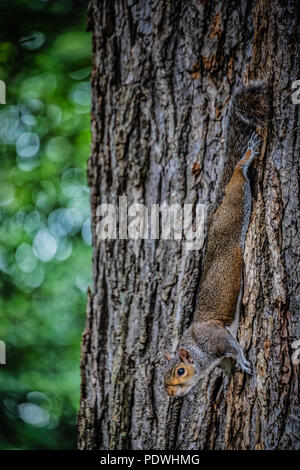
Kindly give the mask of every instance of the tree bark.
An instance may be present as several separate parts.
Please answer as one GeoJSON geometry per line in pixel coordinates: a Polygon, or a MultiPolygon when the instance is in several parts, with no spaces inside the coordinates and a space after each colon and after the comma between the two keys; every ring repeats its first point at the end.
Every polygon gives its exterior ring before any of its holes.
{"type": "Polygon", "coordinates": [[[299,293],[300,272],[299,267],[299,105],[292,104],[291,91],[292,81],[299,79],[299,16],[297,1],[261,0],[254,1],[160,0],[105,0],[91,2],[89,9],[89,25],[93,33],[92,112],[92,152],[88,167],[88,176],[91,194],[93,245],[93,288],[88,297],[86,328],[83,337],[81,369],[82,375],[81,403],[79,415],[79,449],[300,449],[299,367],[292,359],[292,342],[300,338],[299,293]],[[180,336],[192,320],[200,280],[203,250],[189,251],[184,249],[184,240],[119,240],[99,241],[96,236],[97,208],[102,202],[117,205],[119,196],[127,195],[129,205],[138,202],[148,207],[152,204],[206,204],[208,220],[221,196],[235,163],[223,152],[229,97],[238,85],[254,79],[265,80],[272,89],[272,116],[261,157],[251,171],[252,213],[245,248],[243,305],[239,324],[238,339],[254,369],[253,376],[248,376],[234,368],[229,378],[216,368],[205,381],[186,396],[178,399],[166,396],[163,385],[164,349],[174,354],[180,336]]]}

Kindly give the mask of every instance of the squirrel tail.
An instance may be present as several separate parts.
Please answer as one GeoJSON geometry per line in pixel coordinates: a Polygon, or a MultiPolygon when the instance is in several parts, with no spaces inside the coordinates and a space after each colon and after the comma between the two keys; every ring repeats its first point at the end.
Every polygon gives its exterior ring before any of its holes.
{"type": "Polygon", "coordinates": [[[239,160],[246,150],[251,136],[256,129],[264,127],[269,118],[270,108],[270,98],[268,90],[264,83],[254,82],[249,85],[238,89],[233,96],[229,108],[229,113],[227,127],[226,149],[228,158],[235,163],[239,160]]]}
{"type": "Polygon", "coordinates": [[[268,118],[270,105],[270,99],[268,91],[264,83],[254,82],[246,87],[240,88],[233,96],[231,103],[231,112],[248,125],[257,127],[258,126],[263,126],[268,118]]]}
{"type": "MultiPolygon", "coordinates": [[[[255,131],[264,128],[269,118],[270,112],[270,97],[268,89],[264,83],[258,82],[253,82],[247,86],[243,86],[236,91],[232,97],[230,102],[227,122],[225,150],[226,152],[226,161],[220,186],[224,188],[229,181],[237,164],[245,154],[251,137],[255,131]]],[[[223,195],[221,191],[216,201],[216,207],[221,201],[223,195]]]]}

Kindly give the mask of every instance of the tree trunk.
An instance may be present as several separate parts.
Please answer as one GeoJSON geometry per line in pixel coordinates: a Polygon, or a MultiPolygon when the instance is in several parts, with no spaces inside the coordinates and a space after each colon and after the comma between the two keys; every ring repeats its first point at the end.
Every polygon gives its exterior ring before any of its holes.
{"type": "Polygon", "coordinates": [[[93,292],[88,296],[87,323],[83,338],[81,370],[82,374],[81,406],[79,416],[79,448],[87,449],[300,449],[299,367],[293,359],[292,343],[300,337],[299,302],[299,243],[297,231],[299,224],[299,105],[292,104],[292,82],[299,77],[299,15],[296,0],[286,1],[129,0],[91,1],[89,9],[89,26],[93,33],[92,111],[92,153],[88,167],[91,201],[93,241],[93,292]],[[203,250],[193,251],[184,249],[184,240],[99,240],[96,235],[97,207],[104,202],[118,206],[120,196],[128,196],[128,206],[137,202],[149,207],[153,204],[206,204],[208,220],[221,195],[235,163],[223,153],[229,97],[236,87],[253,79],[263,79],[272,87],[272,116],[261,157],[251,171],[252,199],[252,215],[246,241],[244,273],[245,283],[238,338],[255,371],[250,377],[234,368],[229,378],[217,367],[204,382],[182,398],[167,397],[163,388],[164,348],[174,353],[180,337],[192,320],[200,279],[203,250]]]}

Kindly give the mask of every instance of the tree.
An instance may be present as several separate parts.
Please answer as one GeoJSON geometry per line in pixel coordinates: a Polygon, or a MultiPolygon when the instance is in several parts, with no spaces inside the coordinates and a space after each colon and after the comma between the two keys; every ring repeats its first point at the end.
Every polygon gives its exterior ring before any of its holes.
{"type": "Polygon", "coordinates": [[[83,337],[81,406],[79,416],[79,448],[88,449],[300,449],[299,367],[293,359],[292,343],[300,337],[299,304],[296,296],[299,285],[299,242],[296,237],[299,220],[299,106],[293,104],[291,94],[293,80],[299,79],[299,12],[295,1],[284,3],[274,0],[212,2],[204,1],[105,0],[90,2],[89,25],[93,32],[92,117],[92,152],[88,168],[91,197],[93,241],[93,291],[88,295],[87,322],[83,337]],[[128,195],[128,206],[136,201],[149,207],[153,203],[206,204],[208,221],[236,162],[225,159],[224,142],[229,97],[238,84],[261,78],[270,85],[272,96],[272,116],[261,157],[251,172],[253,209],[245,247],[245,284],[238,338],[254,368],[253,376],[247,376],[234,368],[229,377],[217,368],[203,384],[181,399],[167,398],[163,385],[164,348],[174,352],[180,335],[191,322],[201,275],[202,251],[184,250],[184,240],[99,240],[96,235],[97,208],[102,202],[117,205],[119,196],[128,195]]]}

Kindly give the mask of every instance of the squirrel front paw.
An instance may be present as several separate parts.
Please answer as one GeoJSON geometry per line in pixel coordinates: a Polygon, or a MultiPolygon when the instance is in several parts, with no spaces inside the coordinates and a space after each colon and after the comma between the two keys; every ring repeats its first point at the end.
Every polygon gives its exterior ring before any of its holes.
{"type": "Polygon", "coordinates": [[[231,350],[232,351],[226,353],[225,357],[231,357],[235,360],[238,367],[239,368],[247,373],[247,374],[252,375],[252,366],[250,362],[246,359],[242,349],[238,342],[231,339],[230,346],[231,346],[231,350]],[[233,353],[232,350],[233,350],[235,351],[233,353]]]}
{"type": "Polygon", "coordinates": [[[245,359],[245,357],[244,357],[241,359],[237,360],[237,364],[241,370],[244,370],[248,375],[252,375],[252,366],[250,362],[245,359]]]}
{"type": "Polygon", "coordinates": [[[247,374],[252,375],[252,366],[250,362],[245,358],[242,348],[239,345],[239,350],[237,356],[236,355],[236,360],[237,364],[241,370],[244,370],[247,374]]]}

